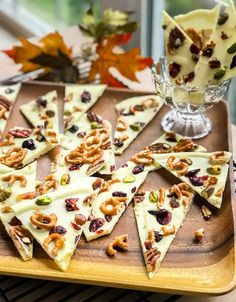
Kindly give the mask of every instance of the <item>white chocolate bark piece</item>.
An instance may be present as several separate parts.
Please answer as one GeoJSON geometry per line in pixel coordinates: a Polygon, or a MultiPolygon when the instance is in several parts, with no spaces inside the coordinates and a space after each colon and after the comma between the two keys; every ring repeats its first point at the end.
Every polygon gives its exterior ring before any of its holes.
{"type": "Polygon", "coordinates": [[[129,98],[121,102],[116,105],[116,109],[118,113],[118,116],[116,128],[114,141],[115,149],[115,154],[122,154],[124,151],[143,130],[147,126],[157,113],[163,105],[163,101],[158,96],[154,95],[144,95],[146,96],[141,96],[129,98]]]}
{"type": "Polygon", "coordinates": [[[147,270],[148,276],[150,279],[154,277],[180,227],[183,226],[184,220],[192,203],[194,195],[193,193],[187,191],[189,198],[188,198],[181,193],[178,198],[169,196],[171,190],[175,190],[176,188],[181,192],[178,185],[174,185],[170,190],[162,188],[165,196],[162,204],[159,203],[160,199],[160,190],[149,192],[143,192],[143,194],[137,194],[137,198],[134,197],[135,204],[134,211],[136,219],[140,241],[141,246],[147,270]]]}
{"type": "Polygon", "coordinates": [[[187,84],[189,86],[197,86],[203,88],[208,84],[215,84],[220,81],[225,80],[231,78],[236,75],[236,14],[234,5],[232,0],[230,1],[228,6],[224,12],[220,13],[219,17],[218,22],[209,42],[203,51],[195,68],[194,72],[195,76],[192,82],[187,84]]]}
{"type": "Polygon", "coordinates": [[[207,153],[208,152],[202,153],[197,152],[195,153],[181,153],[163,154],[153,155],[153,157],[157,156],[157,160],[160,165],[165,168],[182,181],[191,186],[193,190],[199,194],[211,204],[217,208],[220,208],[222,204],[223,195],[228,174],[229,167],[228,163],[232,155],[230,152],[222,151],[217,151],[219,152],[207,153]]]}
{"type": "MultiPolygon", "coordinates": [[[[81,178],[79,183],[74,186],[69,186],[61,190],[55,191],[31,200],[26,203],[13,204],[12,209],[17,217],[29,231],[46,252],[55,262],[62,271],[66,271],[69,265],[70,261],[81,235],[85,223],[90,213],[92,203],[94,199],[97,196],[99,188],[93,186],[98,179],[91,177],[81,178]],[[37,214],[41,215],[43,225],[39,223],[40,229],[37,228],[38,224],[37,221],[41,221],[37,214]],[[51,222],[51,224],[43,223],[43,221],[51,222]]],[[[99,181],[102,185],[102,180],[99,181]]]]}
{"type": "Polygon", "coordinates": [[[104,152],[105,164],[103,168],[98,172],[101,174],[112,174],[116,167],[114,151],[114,147],[112,141],[112,127],[109,121],[105,120],[99,115],[90,111],[82,116],[79,121],[74,123],[71,127],[66,130],[64,135],[61,141],[61,146],[68,150],[72,150],[81,145],[83,141],[83,137],[91,131],[98,129],[105,129],[108,131],[109,135],[108,139],[103,143],[104,147],[103,148],[104,152]]]}
{"type": "Polygon", "coordinates": [[[214,30],[217,22],[220,10],[220,5],[216,5],[213,9],[200,9],[194,10],[188,13],[180,15],[174,17],[175,20],[188,35],[193,39],[192,37],[197,34],[197,38],[200,39],[199,44],[197,43],[201,50],[206,44],[214,30]]]}
{"type": "Polygon", "coordinates": [[[93,204],[93,205],[89,221],[87,221],[83,231],[87,241],[89,241],[97,238],[111,233],[114,227],[119,220],[131,201],[135,193],[146,178],[148,172],[142,172],[135,175],[134,174],[130,175],[123,170],[123,175],[120,179],[111,178],[112,180],[104,183],[103,185],[108,187],[106,188],[102,187],[101,191],[93,204]]]}
{"type": "Polygon", "coordinates": [[[24,261],[32,259],[33,247],[33,239],[31,235],[24,228],[21,223],[10,210],[8,207],[16,203],[23,202],[28,202],[28,198],[26,193],[35,191],[36,175],[36,161],[20,170],[15,171],[5,174],[0,177],[1,196],[0,211],[0,218],[8,234],[12,240],[16,248],[24,261]],[[7,198],[5,197],[10,196],[7,198]]]}
{"type": "Polygon", "coordinates": [[[68,127],[70,127],[81,118],[83,114],[89,110],[97,101],[99,98],[104,92],[107,86],[105,85],[69,85],[65,87],[65,92],[64,115],[64,120],[68,122],[68,117],[71,121],[66,123],[68,127]]]}
{"type": "Polygon", "coordinates": [[[9,85],[0,85],[0,137],[1,137],[5,128],[6,124],[11,112],[12,108],[13,105],[18,95],[21,86],[20,82],[19,84],[9,85]]]}
{"type": "Polygon", "coordinates": [[[45,140],[41,133],[40,129],[31,130],[33,129],[18,127],[16,127],[10,130],[9,130],[0,146],[0,168],[1,173],[7,172],[6,170],[13,168],[15,169],[23,167],[28,164],[32,162],[38,158],[52,149],[54,145],[45,140]],[[5,171],[1,169],[3,165],[9,167],[5,169],[5,171]],[[17,158],[13,160],[14,154],[18,154],[17,158]]]}
{"type": "MultiPolygon", "coordinates": [[[[132,157],[137,157],[137,154],[139,154],[145,150],[153,151],[153,154],[155,154],[155,159],[152,164],[145,164],[145,158],[144,161],[143,168],[145,172],[149,172],[157,170],[162,167],[161,166],[158,161],[158,154],[167,153],[178,152],[179,148],[184,146],[184,141],[185,143],[186,151],[197,152],[205,152],[206,148],[193,142],[188,139],[186,139],[182,136],[173,132],[169,133],[164,133],[158,138],[154,141],[152,143],[149,147],[143,148],[145,149],[132,157]]],[[[133,169],[138,165],[131,159],[126,162],[124,166],[114,172],[114,178],[118,178],[122,177],[123,173],[123,169],[125,169],[126,173],[132,174],[133,169]]]]}
{"type": "Polygon", "coordinates": [[[194,44],[193,42],[180,26],[178,25],[176,21],[169,16],[164,10],[163,12],[163,24],[165,44],[165,49],[167,62],[168,66],[169,76],[170,80],[175,84],[182,84],[187,81],[191,80],[191,76],[195,66],[197,62],[193,59],[193,55],[197,55],[200,51],[198,48],[194,47],[194,51],[191,50],[194,44]]]}
{"type": "Polygon", "coordinates": [[[57,145],[60,139],[59,134],[59,119],[57,103],[57,91],[52,91],[42,96],[39,96],[38,98],[27,103],[21,106],[20,109],[23,114],[30,123],[35,127],[39,127],[43,130],[43,134],[46,139],[52,144],[57,145]]]}

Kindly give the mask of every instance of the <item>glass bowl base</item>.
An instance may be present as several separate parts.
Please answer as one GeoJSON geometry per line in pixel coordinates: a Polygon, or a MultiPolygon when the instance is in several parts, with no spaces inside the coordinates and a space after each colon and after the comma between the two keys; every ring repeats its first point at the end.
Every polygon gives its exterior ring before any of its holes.
{"type": "Polygon", "coordinates": [[[163,130],[169,132],[174,132],[186,137],[184,138],[197,139],[207,136],[212,129],[212,126],[210,120],[205,115],[201,113],[195,114],[183,113],[175,109],[173,109],[167,113],[162,120],[161,123],[163,130]]]}

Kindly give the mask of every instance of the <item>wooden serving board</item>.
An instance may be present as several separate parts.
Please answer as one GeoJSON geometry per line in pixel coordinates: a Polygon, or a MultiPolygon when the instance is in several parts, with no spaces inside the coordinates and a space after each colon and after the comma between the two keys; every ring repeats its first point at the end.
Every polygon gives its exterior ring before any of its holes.
{"type": "MultiPolygon", "coordinates": [[[[22,276],[43,279],[61,280],[65,281],[128,288],[151,291],[186,294],[221,294],[231,290],[236,285],[235,274],[235,222],[233,216],[236,215],[235,208],[233,171],[231,164],[230,173],[227,182],[222,209],[218,210],[211,207],[213,215],[209,222],[204,220],[201,213],[201,206],[205,201],[198,195],[186,218],[184,226],[180,229],[157,275],[150,281],[147,276],[138,237],[132,203],[128,208],[116,226],[112,234],[87,243],[83,237],[79,243],[67,272],[61,272],[41,248],[35,242],[34,249],[34,258],[28,262],[23,262],[14,247],[12,242],[4,231],[0,233],[0,274],[22,276]],[[129,236],[129,251],[124,253],[119,253],[113,258],[108,257],[105,252],[106,247],[113,237],[127,232],[129,236]],[[201,243],[194,243],[193,238],[193,232],[201,227],[205,228],[205,234],[201,243]]],[[[207,112],[213,124],[213,131],[206,137],[197,141],[211,151],[224,150],[231,151],[231,138],[227,106],[225,102],[220,102],[207,112]]],[[[29,83],[23,85],[7,126],[7,130],[15,126],[29,126],[24,118],[19,112],[20,105],[52,90],[56,89],[59,95],[61,119],[62,126],[62,114],[64,90],[63,85],[29,83]]],[[[148,145],[161,134],[160,120],[169,109],[165,105],[153,120],[126,151],[123,155],[116,157],[118,167],[124,163],[135,153],[148,145]]],[[[128,97],[147,94],[143,92],[137,92],[126,90],[107,89],[104,94],[92,110],[110,121],[115,128],[116,114],[114,104],[128,97]]],[[[155,190],[162,186],[169,187],[179,181],[167,171],[162,169],[149,174],[141,190],[155,190]]],[[[50,159],[54,158],[55,152],[53,151],[38,161],[38,179],[42,179],[49,171],[50,159]]]]}

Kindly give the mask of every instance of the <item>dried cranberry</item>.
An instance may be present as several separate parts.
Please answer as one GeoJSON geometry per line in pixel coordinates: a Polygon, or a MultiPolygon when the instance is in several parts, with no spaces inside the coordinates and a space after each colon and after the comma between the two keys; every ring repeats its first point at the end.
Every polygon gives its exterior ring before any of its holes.
{"type": "Polygon", "coordinates": [[[67,130],[72,133],[76,133],[78,131],[79,127],[75,125],[73,125],[67,130]]]}
{"type": "Polygon", "coordinates": [[[102,183],[102,180],[99,178],[97,178],[93,183],[92,185],[93,189],[94,190],[95,190],[101,187],[102,183]]]}
{"type": "Polygon", "coordinates": [[[35,144],[34,143],[33,139],[27,139],[29,140],[25,140],[22,144],[22,148],[25,148],[31,150],[35,150],[36,148],[35,144]]]}
{"type": "Polygon", "coordinates": [[[144,244],[146,249],[149,250],[152,248],[152,243],[149,241],[145,241],[144,244]]]}
{"type": "Polygon", "coordinates": [[[193,177],[197,175],[200,171],[200,169],[196,169],[188,171],[185,175],[187,177],[193,177]]]}
{"type": "Polygon", "coordinates": [[[204,176],[199,176],[201,177],[195,176],[191,177],[189,177],[190,182],[195,186],[202,186],[205,180],[206,180],[204,176]]]}
{"type": "Polygon", "coordinates": [[[167,224],[171,221],[172,217],[172,215],[168,210],[164,209],[159,209],[161,210],[149,210],[148,213],[152,215],[155,215],[158,223],[162,225],[166,225],[167,224]]]}
{"type": "Polygon", "coordinates": [[[235,55],[232,60],[232,61],[230,65],[230,69],[234,68],[235,66],[236,68],[236,55],[235,55]]]}
{"type": "Polygon", "coordinates": [[[114,138],[113,143],[115,146],[119,148],[123,146],[124,145],[122,141],[120,139],[116,138],[114,138]]]}
{"type": "Polygon", "coordinates": [[[81,164],[74,164],[69,167],[69,171],[73,171],[78,170],[83,166],[82,162],[81,164]]]}
{"type": "Polygon", "coordinates": [[[134,174],[138,174],[144,171],[144,165],[140,164],[138,164],[132,169],[132,173],[134,174]]]}
{"type": "Polygon", "coordinates": [[[197,63],[199,59],[199,55],[195,55],[193,54],[191,58],[192,58],[193,61],[197,63]]]}
{"type": "Polygon", "coordinates": [[[144,192],[140,191],[142,192],[138,192],[134,195],[133,200],[135,203],[138,203],[143,201],[145,197],[145,192],[144,192]]]}
{"type": "Polygon", "coordinates": [[[211,69],[212,67],[212,69],[221,67],[221,64],[219,60],[215,59],[214,59],[210,61],[209,60],[208,64],[211,69]]]}
{"type": "Polygon", "coordinates": [[[112,196],[115,197],[127,197],[127,193],[119,191],[116,191],[112,193],[112,196]]]}
{"type": "Polygon", "coordinates": [[[164,236],[157,231],[154,231],[155,241],[158,242],[162,240],[163,237],[164,236]]]}
{"type": "Polygon", "coordinates": [[[135,105],[133,108],[135,111],[144,111],[144,106],[140,104],[135,105]]]}
{"type": "Polygon", "coordinates": [[[190,82],[194,79],[195,75],[194,71],[190,72],[186,77],[185,80],[186,84],[188,82],[190,82]]]}
{"type": "Polygon", "coordinates": [[[81,95],[81,102],[86,103],[90,102],[91,100],[91,94],[87,91],[83,91],[83,93],[81,95]]]}
{"type": "Polygon", "coordinates": [[[195,55],[199,54],[200,50],[197,46],[196,44],[192,43],[190,47],[190,50],[192,54],[197,54],[195,55]]]}
{"type": "Polygon", "coordinates": [[[128,167],[128,164],[126,163],[121,166],[122,168],[127,167],[128,167]]]}
{"type": "Polygon", "coordinates": [[[110,172],[112,172],[116,169],[115,165],[111,165],[110,168],[110,172]]]}
{"type": "Polygon", "coordinates": [[[86,133],[87,132],[82,131],[78,133],[77,132],[77,137],[81,138],[85,137],[86,133]]]}
{"type": "Polygon", "coordinates": [[[223,31],[221,33],[221,39],[224,40],[228,39],[229,38],[227,34],[223,31]]]}
{"type": "Polygon", "coordinates": [[[181,31],[180,31],[178,27],[174,27],[171,31],[169,35],[168,44],[168,49],[170,52],[171,54],[174,49],[178,49],[184,42],[186,38],[185,37],[181,31]]]}
{"type": "Polygon", "coordinates": [[[76,214],[75,217],[75,222],[76,224],[81,226],[85,224],[87,220],[85,216],[82,214],[76,214]]]}
{"type": "Polygon", "coordinates": [[[32,131],[33,130],[25,128],[19,129],[21,128],[17,128],[10,130],[8,133],[12,135],[17,138],[27,138],[31,135],[32,131]]]}
{"type": "Polygon", "coordinates": [[[58,233],[60,235],[64,235],[67,231],[65,228],[59,225],[60,226],[56,226],[50,230],[49,234],[56,233],[58,233]]]}
{"type": "Polygon", "coordinates": [[[36,104],[45,108],[47,105],[47,101],[45,98],[44,100],[42,96],[38,97],[36,100],[36,104]]]}
{"type": "Polygon", "coordinates": [[[137,189],[136,186],[131,189],[131,193],[135,193],[137,189]]]}
{"type": "Polygon", "coordinates": [[[173,196],[170,201],[169,203],[172,209],[173,208],[177,208],[181,205],[180,204],[176,199],[174,196],[173,196]]]}
{"type": "Polygon", "coordinates": [[[14,216],[9,223],[11,226],[16,226],[17,225],[21,226],[22,224],[20,220],[15,216],[14,216]]]}
{"type": "Polygon", "coordinates": [[[214,51],[215,50],[211,47],[208,46],[204,48],[202,52],[202,56],[205,56],[209,58],[211,57],[214,51]]]}
{"type": "Polygon", "coordinates": [[[89,229],[90,232],[95,232],[101,227],[104,225],[105,221],[103,218],[96,218],[94,219],[90,222],[89,229]]]}
{"type": "Polygon", "coordinates": [[[69,198],[65,199],[66,206],[65,204],[65,206],[67,211],[74,211],[79,210],[78,206],[76,205],[78,204],[76,204],[79,199],[77,198],[69,198]]]}
{"type": "Polygon", "coordinates": [[[112,216],[108,215],[105,215],[105,219],[108,223],[109,222],[112,220],[112,216]]]}
{"type": "Polygon", "coordinates": [[[181,69],[181,65],[178,64],[178,63],[172,62],[174,63],[169,64],[169,73],[172,78],[174,78],[180,73],[181,69]]]}
{"type": "Polygon", "coordinates": [[[88,112],[87,115],[87,117],[90,122],[93,122],[102,123],[102,121],[103,121],[101,117],[100,117],[96,114],[92,112],[88,112]]]}
{"type": "Polygon", "coordinates": [[[71,224],[74,229],[79,231],[81,228],[79,225],[73,222],[71,222],[71,224]]]}

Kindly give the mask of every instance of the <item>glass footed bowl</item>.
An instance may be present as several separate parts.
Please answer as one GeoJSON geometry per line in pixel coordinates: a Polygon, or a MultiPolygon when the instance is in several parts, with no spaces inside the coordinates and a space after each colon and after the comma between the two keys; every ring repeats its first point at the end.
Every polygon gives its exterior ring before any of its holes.
{"type": "Polygon", "coordinates": [[[170,132],[172,131],[182,135],[187,138],[196,139],[206,136],[212,129],[212,124],[209,118],[202,113],[204,112],[215,104],[222,100],[229,86],[230,80],[222,81],[215,85],[208,85],[204,88],[192,87],[188,87],[185,85],[176,85],[170,82],[167,70],[165,59],[161,58],[159,62],[153,65],[152,70],[153,78],[157,94],[162,97],[166,104],[173,108],[163,118],[161,122],[162,127],[165,131],[170,132]]]}

